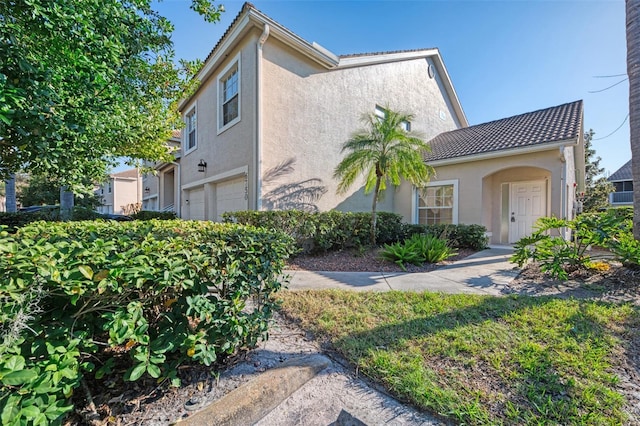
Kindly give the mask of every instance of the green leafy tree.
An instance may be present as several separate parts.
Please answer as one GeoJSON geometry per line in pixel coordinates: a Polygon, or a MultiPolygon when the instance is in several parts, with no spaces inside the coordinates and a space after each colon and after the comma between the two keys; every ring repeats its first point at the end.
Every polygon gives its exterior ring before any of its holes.
{"type": "MultiPolygon", "coordinates": [[[[17,197],[19,199],[22,206],[43,205],[54,205],[58,204],[60,196],[60,185],[59,180],[49,177],[35,175],[30,177],[25,185],[19,189],[17,197]]],[[[100,199],[92,193],[88,194],[83,194],[75,199],[74,203],[75,205],[92,209],[100,205],[100,199]]],[[[90,186],[92,182],[83,182],[86,186],[90,186]]]]}
{"type": "Polygon", "coordinates": [[[604,168],[600,167],[601,156],[597,156],[592,144],[593,137],[595,133],[591,128],[584,136],[585,146],[585,192],[583,202],[583,206],[584,212],[595,212],[608,206],[608,194],[614,191],[613,185],[603,176],[604,168]]]}
{"type": "Polygon", "coordinates": [[[399,186],[402,178],[417,186],[424,186],[433,174],[433,168],[425,163],[423,159],[423,152],[429,149],[428,145],[424,142],[419,134],[405,130],[406,124],[411,122],[413,115],[394,111],[387,108],[384,117],[380,117],[374,113],[363,115],[363,121],[367,128],[354,133],[351,138],[342,145],[342,152],[347,154],[334,170],[334,178],[339,179],[337,192],[342,195],[353,185],[359,176],[366,174],[365,193],[373,192],[370,240],[373,247],[376,241],[376,229],[377,221],[376,210],[380,195],[385,191],[388,182],[395,186],[399,186]]]}
{"type": "MultiPolygon", "coordinates": [[[[169,158],[164,144],[173,129],[181,124],[176,106],[177,101],[193,83],[192,77],[199,63],[181,62],[176,66],[170,37],[173,30],[171,23],[152,9],[152,0],[59,0],[7,0],[0,3],[0,179],[21,170],[58,177],[63,185],[73,189],[87,180],[101,177],[118,157],[155,160],[169,158]]],[[[223,9],[207,0],[192,0],[191,7],[211,22],[217,21],[223,9]]]]}

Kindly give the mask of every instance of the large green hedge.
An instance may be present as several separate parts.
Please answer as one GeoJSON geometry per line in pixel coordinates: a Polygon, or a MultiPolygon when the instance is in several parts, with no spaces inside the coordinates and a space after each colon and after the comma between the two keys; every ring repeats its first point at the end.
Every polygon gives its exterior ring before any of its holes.
{"type": "MultiPolygon", "coordinates": [[[[355,247],[363,247],[369,244],[369,232],[371,224],[371,214],[334,211],[315,213],[293,210],[286,211],[242,211],[226,213],[222,216],[226,222],[231,222],[245,224],[283,231],[294,238],[299,249],[305,252],[323,251],[355,247]]],[[[404,233],[401,215],[385,212],[379,212],[378,217],[376,241],[381,244],[397,241],[404,233]]]]}
{"type": "Polygon", "coordinates": [[[281,273],[292,246],[292,240],[282,233],[244,226],[203,222],[153,220],[146,222],[109,222],[101,221],[54,223],[38,222],[27,225],[11,235],[0,228],[0,334],[0,424],[59,424],[72,407],[68,399],[85,374],[99,378],[119,373],[114,358],[123,352],[127,358],[125,380],[134,381],[145,375],[160,379],[165,378],[177,386],[176,368],[181,363],[195,361],[208,365],[244,346],[252,346],[267,336],[267,329],[274,303],[269,296],[281,288],[281,273]]]}

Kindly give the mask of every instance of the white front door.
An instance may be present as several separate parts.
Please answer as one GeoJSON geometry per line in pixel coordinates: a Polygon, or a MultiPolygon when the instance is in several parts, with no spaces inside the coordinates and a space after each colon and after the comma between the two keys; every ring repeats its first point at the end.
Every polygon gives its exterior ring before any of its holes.
{"type": "Polygon", "coordinates": [[[546,215],[547,208],[546,181],[536,181],[532,182],[520,182],[511,184],[510,207],[509,243],[514,243],[523,237],[528,236],[532,233],[533,227],[537,219],[546,215]]]}

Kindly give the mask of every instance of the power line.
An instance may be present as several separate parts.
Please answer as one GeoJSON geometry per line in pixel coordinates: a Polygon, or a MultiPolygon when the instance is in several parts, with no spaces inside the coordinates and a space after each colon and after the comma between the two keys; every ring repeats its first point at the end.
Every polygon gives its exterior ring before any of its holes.
{"type": "Polygon", "coordinates": [[[610,75],[593,76],[593,78],[610,78],[626,76],[627,75],[625,72],[624,74],[610,75]]]}
{"type": "Polygon", "coordinates": [[[600,138],[595,138],[591,140],[595,141],[600,140],[607,138],[617,132],[625,123],[629,117],[629,114],[627,114],[625,118],[619,127],[609,134],[605,136],[600,138]]]}
{"type": "Polygon", "coordinates": [[[609,89],[614,87],[628,80],[628,78],[626,78],[610,86],[600,90],[594,91],[588,91],[588,93],[597,93],[602,92],[609,89]]]}

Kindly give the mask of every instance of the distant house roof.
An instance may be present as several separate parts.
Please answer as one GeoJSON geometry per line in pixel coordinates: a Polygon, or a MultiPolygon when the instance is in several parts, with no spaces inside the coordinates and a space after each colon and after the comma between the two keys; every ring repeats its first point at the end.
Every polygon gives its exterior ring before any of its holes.
{"type": "Polygon", "coordinates": [[[425,161],[431,161],[451,159],[481,154],[496,153],[506,150],[529,147],[542,147],[546,144],[567,140],[578,139],[582,130],[583,103],[581,100],[565,104],[494,121],[455,130],[440,134],[429,142],[432,151],[425,154],[425,161]]]}
{"type": "Polygon", "coordinates": [[[631,160],[627,162],[608,178],[609,181],[624,181],[633,180],[631,160]]]}
{"type": "Polygon", "coordinates": [[[135,169],[131,169],[115,173],[112,173],[110,176],[113,178],[137,178],[139,177],[139,173],[138,169],[133,168],[135,169]]]}

